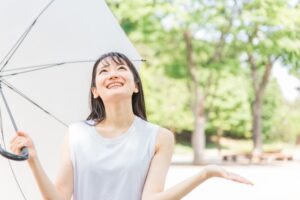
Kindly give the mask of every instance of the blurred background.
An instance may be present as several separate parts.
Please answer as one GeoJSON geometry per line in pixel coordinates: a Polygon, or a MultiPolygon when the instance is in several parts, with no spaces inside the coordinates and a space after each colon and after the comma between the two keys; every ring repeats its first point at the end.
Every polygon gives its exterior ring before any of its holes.
{"type": "Polygon", "coordinates": [[[108,4],[126,33],[146,61],[140,70],[146,95],[147,113],[150,121],[157,123],[172,130],[176,137],[177,146],[175,152],[179,154],[193,154],[192,163],[201,164],[209,161],[206,155],[212,150],[216,151],[216,158],[224,160],[238,160],[244,156],[248,159],[264,161],[273,156],[275,160],[294,160],[286,150],[296,150],[300,140],[300,60],[300,1],[267,0],[263,1],[247,0],[243,1],[225,0],[220,1],[214,0],[157,0],[149,1],[141,0],[129,1],[107,0],[108,4]]]}
{"type": "Polygon", "coordinates": [[[289,199],[299,199],[300,194],[295,186],[300,184],[300,164],[300,81],[300,2],[295,0],[152,0],[108,0],[107,3],[130,39],[146,61],[140,70],[145,91],[148,119],[173,131],[176,138],[176,146],[167,183],[168,188],[198,171],[204,164],[218,164],[241,173],[254,181],[257,185],[251,189],[237,188],[243,186],[229,186],[220,180],[213,181],[204,185],[185,198],[188,199],[206,198],[213,199],[289,199]]]}
{"type": "MultiPolygon", "coordinates": [[[[232,200],[243,199],[299,200],[300,168],[300,0],[106,0],[107,4],[130,40],[145,60],[139,69],[144,88],[148,120],[171,130],[175,134],[176,142],[170,170],[167,176],[166,189],[167,189],[202,170],[205,165],[216,164],[244,176],[254,182],[255,186],[247,186],[220,179],[210,179],[185,197],[184,200],[207,199],[211,200],[228,199],[232,200]]],[[[0,169],[3,184],[0,188],[0,199],[6,199],[5,194],[20,196],[18,192],[7,192],[10,186],[17,191],[15,183],[9,171],[3,169],[9,166],[2,164],[0,169]]],[[[56,145],[55,150],[46,148],[51,158],[45,156],[46,160],[57,159],[58,150],[56,145]]],[[[21,171],[31,178],[31,174],[27,174],[22,163],[20,165],[18,177],[22,177],[21,171]]],[[[22,187],[31,187],[27,179],[20,178],[22,187]]],[[[54,171],[50,171],[50,178],[54,179],[54,171]]],[[[2,18],[10,24],[16,23],[2,18]]],[[[38,191],[30,191],[38,196],[38,191]]],[[[39,199],[32,196],[28,199],[39,199]]],[[[110,38],[113,46],[114,38],[110,38]]],[[[13,196],[10,200],[17,200],[13,196]]],[[[105,29],[102,25],[99,29],[105,29]]],[[[84,52],[89,52],[82,48],[84,52]]]]}

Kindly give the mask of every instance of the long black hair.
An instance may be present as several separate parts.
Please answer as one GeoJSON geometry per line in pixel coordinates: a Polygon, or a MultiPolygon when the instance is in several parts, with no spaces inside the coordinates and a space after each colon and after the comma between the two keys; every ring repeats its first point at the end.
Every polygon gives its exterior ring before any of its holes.
{"type": "Polygon", "coordinates": [[[138,93],[133,93],[132,98],[132,103],[133,113],[138,116],[145,120],[147,120],[145,104],[143,91],[142,84],[140,77],[137,70],[136,69],[133,64],[124,54],[116,52],[112,52],[104,54],[102,56],[98,58],[93,67],[91,85],[89,99],[90,97],[90,106],[91,112],[87,118],[87,120],[93,120],[95,123],[95,125],[101,122],[101,121],[105,119],[106,115],[105,108],[102,100],[100,97],[96,98],[94,98],[92,92],[92,88],[96,87],[95,78],[96,80],[96,73],[98,65],[101,61],[107,58],[111,58],[114,63],[119,64],[124,64],[129,67],[129,68],[133,75],[135,84],[137,85],[138,89],[138,93]]]}

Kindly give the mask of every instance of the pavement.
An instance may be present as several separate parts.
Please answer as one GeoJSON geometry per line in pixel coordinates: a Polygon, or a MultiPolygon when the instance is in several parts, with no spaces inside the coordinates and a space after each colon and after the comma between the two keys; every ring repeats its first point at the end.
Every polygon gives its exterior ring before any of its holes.
{"type": "MultiPolygon", "coordinates": [[[[254,182],[255,186],[249,186],[218,178],[213,178],[200,185],[185,197],[181,200],[300,200],[300,153],[295,153],[294,161],[281,161],[279,162],[269,161],[258,164],[250,164],[247,162],[241,162],[235,163],[231,162],[223,163],[218,157],[216,153],[211,151],[206,153],[205,164],[217,164],[223,167],[227,170],[237,173],[245,177],[254,182]]],[[[192,159],[192,155],[177,155],[173,156],[172,164],[167,175],[166,185],[165,190],[177,184],[194,175],[203,169],[204,165],[198,166],[191,165],[192,159]]],[[[0,200],[18,200],[22,198],[13,179],[5,159],[0,159],[0,200]]],[[[40,199],[40,195],[37,191],[36,184],[28,167],[27,163],[23,162],[19,163],[13,162],[14,169],[22,187],[25,191],[27,199],[34,200],[40,199]]],[[[49,177],[56,177],[56,169],[51,170],[47,170],[49,177]]],[[[45,159],[42,163],[46,163],[45,159]]]]}
{"type": "MultiPolygon", "coordinates": [[[[261,163],[252,164],[246,163],[223,163],[212,155],[210,155],[206,158],[207,164],[217,164],[225,168],[226,170],[234,172],[251,180],[254,184],[254,186],[245,185],[219,178],[213,178],[203,183],[182,199],[185,200],[240,200],[300,200],[300,156],[299,152],[295,152],[293,161],[269,161],[261,163]]],[[[186,156],[174,155],[172,160],[172,164],[167,177],[165,190],[179,183],[187,178],[192,176],[202,170],[204,166],[195,166],[191,165],[192,157],[191,155],[186,156]]]]}

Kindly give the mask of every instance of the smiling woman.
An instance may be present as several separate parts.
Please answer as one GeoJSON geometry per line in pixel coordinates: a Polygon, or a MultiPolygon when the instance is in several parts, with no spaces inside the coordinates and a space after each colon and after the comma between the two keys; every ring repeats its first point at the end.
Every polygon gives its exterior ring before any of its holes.
{"type": "Polygon", "coordinates": [[[110,89],[120,88],[122,89],[117,92],[126,96],[120,95],[119,94],[119,98],[124,98],[132,96],[133,92],[138,93],[137,85],[135,85],[135,81],[132,73],[130,68],[126,64],[121,61],[123,60],[118,60],[114,57],[107,57],[101,61],[96,68],[96,74],[95,83],[93,83],[92,91],[95,99],[99,98],[106,102],[109,100],[113,100],[119,101],[119,99],[116,99],[115,93],[112,93],[110,89]],[[111,95],[114,98],[110,99],[111,95]]]}
{"type": "Polygon", "coordinates": [[[112,102],[118,102],[119,107],[121,106],[120,103],[124,103],[127,99],[127,105],[131,102],[132,106],[127,106],[121,108],[126,109],[132,109],[134,114],[146,120],[146,114],[143,90],[141,80],[138,73],[136,69],[132,63],[125,55],[118,53],[109,53],[101,56],[95,63],[93,68],[91,84],[90,102],[91,108],[91,112],[88,118],[99,122],[103,120],[106,114],[105,107],[107,110],[112,102]],[[114,86],[118,85],[118,84],[123,86],[118,91],[109,90],[114,86]],[[105,101],[107,105],[103,105],[105,101]]]}
{"type": "Polygon", "coordinates": [[[207,166],[202,171],[169,189],[164,191],[165,180],[170,165],[174,144],[174,135],[168,130],[147,121],[141,80],[134,66],[126,56],[120,53],[109,53],[100,57],[96,62],[93,69],[90,93],[91,112],[86,121],[71,124],[65,138],[62,153],[63,157],[55,185],[49,180],[39,161],[36,150],[30,137],[22,132],[17,132],[17,136],[11,142],[12,152],[19,153],[24,146],[28,147],[29,153],[29,165],[34,175],[44,199],[56,199],[70,200],[73,195],[73,200],[118,200],[122,199],[131,200],[179,200],[204,181],[213,177],[219,177],[246,184],[252,184],[250,181],[236,174],[227,171],[217,166],[207,166]]]}

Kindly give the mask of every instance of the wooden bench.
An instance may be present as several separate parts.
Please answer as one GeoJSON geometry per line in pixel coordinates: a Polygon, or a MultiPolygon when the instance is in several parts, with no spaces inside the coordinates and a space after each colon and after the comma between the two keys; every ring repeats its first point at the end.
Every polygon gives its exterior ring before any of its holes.
{"type": "Polygon", "coordinates": [[[231,153],[223,155],[222,156],[222,160],[225,162],[231,161],[236,162],[238,162],[238,160],[242,160],[243,159],[248,161],[249,163],[256,162],[269,161],[267,162],[274,161],[291,161],[293,160],[293,156],[289,154],[284,153],[280,151],[279,152],[275,151],[277,152],[264,152],[259,155],[254,155],[251,153],[231,153]]]}

